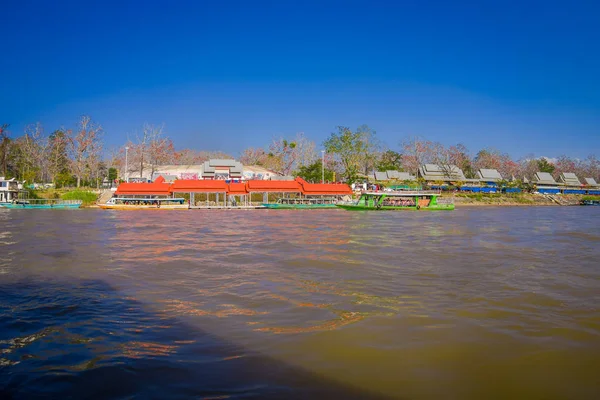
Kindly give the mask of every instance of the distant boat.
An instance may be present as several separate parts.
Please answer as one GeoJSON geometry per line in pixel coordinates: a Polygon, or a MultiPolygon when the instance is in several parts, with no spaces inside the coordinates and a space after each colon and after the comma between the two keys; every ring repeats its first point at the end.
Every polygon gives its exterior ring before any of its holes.
{"type": "Polygon", "coordinates": [[[165,209],[169,210],[174,209],[188,209],[189,205],[184,198],[174,198],[168,197],[158,198],[150,196],[141,197],[127,196],[117,196],[112,198],[105,203],[97,205],[103,209],[133,210],[148,209],[165,209]]]}
{"type": "Polygon", "coordinates": [[[50,199],[20,199],[10,202],[4,202],[0,203],[0,207],[4,208],[15,209],[75,209],[80,208],[82,201],[80,200],[72,200],[50,199]]]}
{"type": "Polygon", "coordinates": [[[326,198],[280,198],[274,203],[263,203],[262,206],[268,209],[327,209],[336,208],[336,204],[339,199],[332,197],[328,197],[326,198]]]}
{"type": "Polygon", "coordinates": [[[581,203],[581,205],[596,206],[600,206],[600,200],[583,200],[581,203]]]}
{"type": "Polygon", "coordinates": [[[436,191],[397,191],[393,192],[379,191],[373,191],[369,192],[363,192],[358,200],[354,202],[341,202],[336,205],[347,210],[392,210],[423,211],[454,210],[455,207],[453,203],[438,198],[440,193],[436,191]]]}

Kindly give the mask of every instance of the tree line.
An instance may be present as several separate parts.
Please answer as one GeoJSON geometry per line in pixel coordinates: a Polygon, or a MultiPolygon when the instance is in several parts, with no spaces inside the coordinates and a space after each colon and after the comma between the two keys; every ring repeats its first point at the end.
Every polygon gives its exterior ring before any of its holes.
{"type": "Polygon", "coordinates": [[[464,171],[466,178],[475,178],[477,170],[484,168],[496,169],[507,179],[531,179],[537,171],[552,173],[556,179],[562,172],[574,172],[579,178],[592,177],[600,181],[600,163],[594,154],[582,160],[563,155],[552,160],[531,155],[515,160],[508,155],[490,147],[472,153],[462,144],[448,146],[420,137],[406,137],[394,150],[379,140],[375,130],[364,124],[355,129],[340,126],[326,138],[321,147],[325,152],[317,151],[317,144],[300,132],[292,137],[279,137],[264,146],[244,149],[237,157],[218,151],[201,151],[190,149],[177,149],[165,132],[164,125],[143,124],[139,132],[117,148],[105,149],[103,127],[88,116],[82,116],[75,127],[58,129],[46,134],[40,123],[28,125],[20,136],[12,137],[9,124],[0,125],[0,167],[2,176],[15,178],[31,183],[52,183],[57,186],[88,186],[97,187],[106,179],[144,176],[145,171],[151,175],[163,164],[188,165],[199,164],[212,158],[238,158],[243,165],[258,165],[283,175],[301,176],[308,181],[317,182],[323,178],[327,181],[353,182],[364,179],[375,171],[395,170],[408,172],[416,176],[421,165],[431,163],[450,169],[453,164],[464,171]]]}

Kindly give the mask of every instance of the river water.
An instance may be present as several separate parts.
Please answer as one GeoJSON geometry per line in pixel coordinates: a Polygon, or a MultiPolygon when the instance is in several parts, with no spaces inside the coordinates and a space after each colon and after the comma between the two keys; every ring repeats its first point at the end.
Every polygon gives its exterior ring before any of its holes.
{"type": "Polygon", "coordinates": [[[216,211],[0,210],[0,398],[177,398],[234,399],[240,398],[523,399],[600,399],[600,207],[467,207],[440,213],[257,210],[247,211],[216,211]]]}

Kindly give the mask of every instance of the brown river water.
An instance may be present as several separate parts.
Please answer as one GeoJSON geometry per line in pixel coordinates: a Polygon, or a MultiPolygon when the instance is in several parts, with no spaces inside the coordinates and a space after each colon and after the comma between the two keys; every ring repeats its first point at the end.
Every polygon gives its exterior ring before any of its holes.
{"type": "Polygon", "coordinates": [[[353,212],[341,210],[161,211],[55,210],[0,210],[0,398],[99,398],[236,399],[241,398],[490,399],[600,399],[600,207],[463,207],[451,212],[353,212]]]}

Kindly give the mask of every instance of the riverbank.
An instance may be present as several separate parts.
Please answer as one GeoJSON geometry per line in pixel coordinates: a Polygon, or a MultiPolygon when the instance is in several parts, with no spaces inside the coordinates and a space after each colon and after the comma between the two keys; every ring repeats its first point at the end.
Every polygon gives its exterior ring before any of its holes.
{"type": "Polygon", "coordinates": [[[528,193],[510,194],[469,194],[459,193],[441,197],[452,199],[457,207],[470,206],[555,206],[578,205],[585,196],[581,195],[571,195],[549,196],[528,193]]]}

